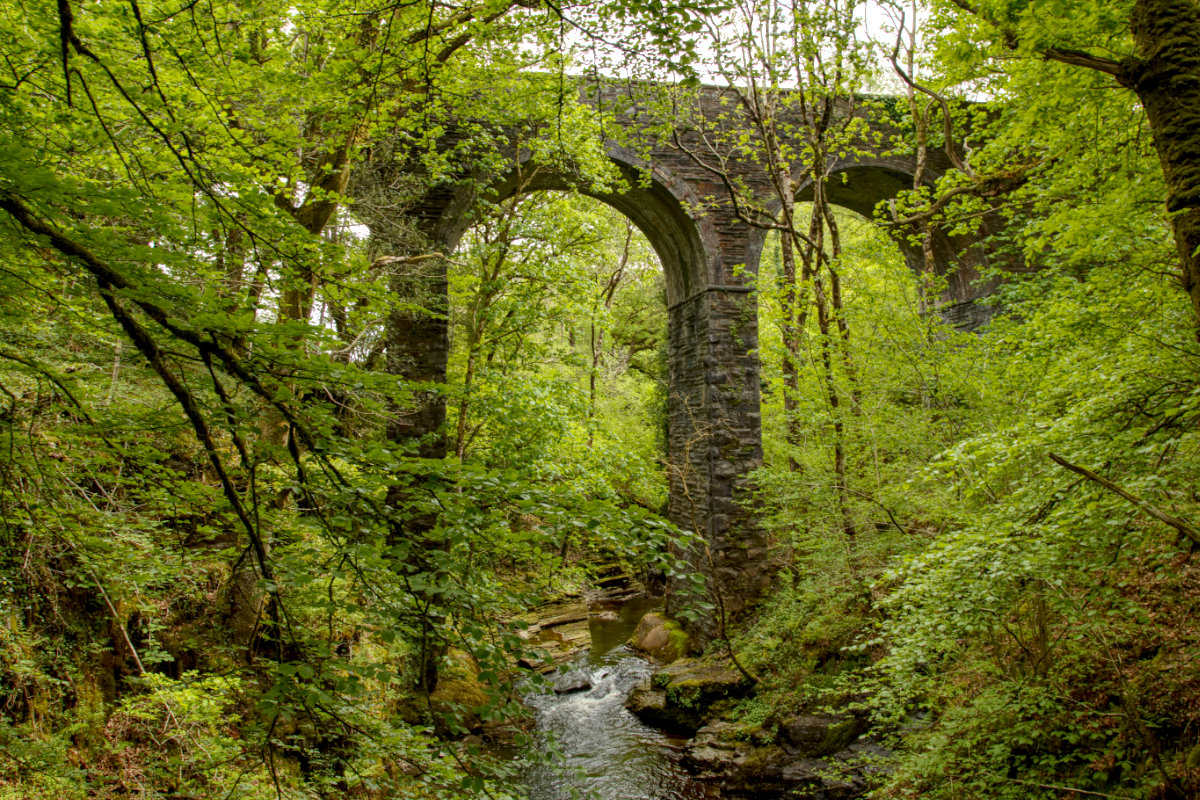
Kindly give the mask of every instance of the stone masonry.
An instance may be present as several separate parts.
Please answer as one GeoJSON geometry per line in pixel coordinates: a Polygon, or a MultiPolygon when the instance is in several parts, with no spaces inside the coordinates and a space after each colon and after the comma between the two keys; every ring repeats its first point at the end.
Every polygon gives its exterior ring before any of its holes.
{"type": "MultiPolygon", "coordinates": [[[[725,187],[716,176],[666,140],[635,151],[611,142],[607,154],[627,178],[629,189],[615,193],[596,192],[583,185],[574,188],[569,175],[540,174],[525,191],[572,188],[595,196],[629,217],[654,246],[665,269],[669,312],[670,520],[704,538],[708,551],[688,554],[709,582],[711,602],[719,602],[727,615],[735,615],[759,598],[769,579],[766,535],[755,525],[747,504],[750,488],[747,476],[762,460],[756,300],[751,285],[767,233],[736,220],[725,187]]],[[[881,146],[895,133],[891,122],[846,100],[843,114],[865,116],[874,135],[850,148],[855,154],[835,162],[828,192],[835,203],[871,218],[878,204],[913,186],[914,158],[881,146]]],[[[938,235],[934,241],[938,272],[948,280],[941,307],[952,324],[971,329],[987,321],[987,308],[974,303],[992,288],[978,281],[988,253],[972,238],[938,235]]],[[[469,223],[471,206],[478,190],[442,186],[430,193],[416,210],[436,248],[451,252],[469,223]]],[[[618,125],[636,134],[646,111],[615,86],[592,96],[590,102],[615,110],[618,125]]],[[[739,180],[769,201],[767,179],[751,165],[733,163],[739,180]]],[[[729,105],[720,88],[702,89],[700,111],[717,115],[729,105]]],[[[429,328],[440,340],[426,343],[445,375],[446,325],[429,328]]],[[[943,154],[931,152],[927,177],[933,182],[950,167],[943,154]]],[[[515,190],[512,177],[500,177],[489,190],[495,200],[515,190]]],[[[898,242],[914,269],[921,264],[921,254],[905,242],[898,242]]],[[[677,608],[687,597],[680,586],[668,602],[677,608]]],[[[701,635],[716,634],[716,619],[698,627],[701,635]]],[[[696,142],[696,133],[682,132],[683,143],[696,142]]],[[[513,152],[514,169],[521,155],[513,152]]]]}

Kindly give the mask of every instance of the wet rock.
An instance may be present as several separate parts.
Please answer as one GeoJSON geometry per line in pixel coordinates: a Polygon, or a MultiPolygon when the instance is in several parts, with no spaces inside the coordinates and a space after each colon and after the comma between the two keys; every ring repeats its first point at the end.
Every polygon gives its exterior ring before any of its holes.
{"type": "Polygon", "coordinates": [[[673,731],[688,733],[696,731],[712,716],[712,707],[718,702],[744,696],[750,688],[749,683],[738,673],[717,665],[707,664],[694,659],[681,659],[656,672],[647,680],[633,690],[625,706],[643,722],[673,731]]]}
{"type": "Polygon", "coordinates": [[[811,758],[819,758],[845,749],[860,733],[859,723],[853,717],[838,717],[822,715],[800,715],[784,720],[779,726],[779,737],[782,743],[791,753],[811,758]]]}
{"type": "Polygon", "coordinates": [[[553,682],[552,688],[555,694],[561,695],[590,690],[593,685],[587,672],[581,669],[575,669],[556,677],[553,682]]]}
{"type": "Polygon", "coordinates": [[[653,688],[649,681],[645,681],[631,692],[625,703],[625,707],[636,717],[646,724],[674,732],[690,733],[698,727],[699,721],[692,712],[667,707],[665,692],[653,688]]]}
{"type": "Polygon", "coordinates": [[[668,664],[687,654],[694,647],[691,638],[678,623],[659,612],[651,611],[643,615],[628,644],[634,650],[649,656],[658,662],[668,664]]]}

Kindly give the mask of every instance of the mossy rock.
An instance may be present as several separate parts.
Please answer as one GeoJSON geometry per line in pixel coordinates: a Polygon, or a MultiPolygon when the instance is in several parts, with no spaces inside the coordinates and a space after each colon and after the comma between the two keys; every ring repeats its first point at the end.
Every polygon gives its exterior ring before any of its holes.
{"type": "Polygon", "coordinates": [[[744,697],[751,688],[749,681],[738,672],[717,664],[708,663],[695,659],[683,659],[673,663],[656,674],[655,678],[667,693],[668,701],[684,707],[694,708],[707,707],[720,700],[744,697]]]}
{"type": "Polygon", "coordinates": [[[630,711],[647,723],[675,731],[692,732],[698,729],[731,699],[744,696],[750,689],[749,683],[738,673],[717,665],[705,663],[695,659],[681,659],[659,671],[635,690],[626,704],[630,711]]]}
{"type": "Polygon", "coordinates": [[[698,716],[691,711],[668,706],[665,692],[653,689],[649,683],[644,682],[633,690],[625,702],[625,706],[633,715],[646,724],[673,732],[689,734],[698,729],[702,723],[698,716]]]}
{"type": "Polygon", "coordinates": [[[686,655],[695,648],[694,641],[679,623],[659,612],[652,611],[644,614],[627,644],[633,649],[649,656],[660,663],[669,664],[686,655]]]}
{"type": "Polygon", "coordinates": [[[810,758],[818,758],[844,750],[862,732],[860,723],[854,717],[840,717],[817,715],[799,715],[785,720],[779,724],[779,738],[790,752],[810,758]]]}
{"type": "Polygon", "coordinates": [[[478,680],[479,667],[469,655],[460,651],[452,651],[446,658],[446,663],[434,692],[429,696],[429,706],[433,712],[435,725],[444,733],[456,734],[481,731],[483,722],[476,710],[486,704],[489,698],[486,689],[478,680]]]}
{"type": "Polygon", "coordinates": [[[741,761],[730,788],[736,791],[752,792],[756,795],[767,793],[781,793],[785,787],[783,771],[789,760],[783,749],[775,745],[753,748],[741,761]]]}

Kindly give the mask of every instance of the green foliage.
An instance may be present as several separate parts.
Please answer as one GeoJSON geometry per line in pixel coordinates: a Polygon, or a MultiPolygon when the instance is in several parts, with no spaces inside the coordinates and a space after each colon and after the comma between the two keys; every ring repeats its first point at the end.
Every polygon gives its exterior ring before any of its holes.
{"type": "MultiPolygon", "coordinates": [[[[569,164],[596,191],[613,184],[595,113],[576,102],[576,88],[561,77],[563,30],[540,8],[507,2],[409,6],[208,2],[181,9],[140,6],[1,7],[0,127],[0,226],[0,538],[0,714],[0,792],[63,796],[460,796],[511,779],[513,770],[471,757],[442,737],[473,716],[496,723],[518,717],[512,665],[526,650],[511,619],[548,592],[567,542],[661,569],[676,532],[642,507],[661,503],[662,477],[643,455],[653,452],[654,426],[640,427],[646,381],[629,381],[625,430],[590,447],[578,379],[531,367],[549,347],[506,346],[480,393],[488,413],[476,459],[425,458],[391,428],[432,391],[457,394],[404,371],[386,334],[399,318],[427,318],[435,308],[402,267],[427,244],[397,209],[441,181],[474,172],[489,181],[504,167],[502,124],[527,126],[530,165],[569,164]],[[468,655],[484,695],[441,717],[407,713],[422,696],[416,688],[452,644],[468,655]],[[453,147],[440,146],[452,115],[463,122],[453,147]]],[[[544,329],[556,319],[534,303],[515,324],[544,329]]],[[[499,311],[521,312],[530,296],[517,293],[499,311]]],[[[659,332],[635,310],[633,329],[659,332]]],[[[553,231],[560,217],[542,216],[541,229],[553,231]]]]}
{"type": "MultiPolygon", "coordinates": [[[[767,692],[745,712],[756,719],[800,707],[841,706],[849,696],[868,694],[858,705],[902,747],[897,771],[879,792],[885,797],[1053,797],[1071,788],[1127,796],[1188,796],[1196,782],[1177,732],[1192,724],[1193,672],[1159,674],[1154,664],[1177,664],[1196,587],[1185,539],[1115,492],[1052,462],[1050,453],[1092,470],[1147,504],[1188,521],[1196,520],[1196,350],[1186,298],[1169,275],[1169,236],[1149,199],[1162,190],[1122,171],[1144,169],[1144,147],[1117,138],[1111,147],[1075,151],[1035,170],[1006,232],[1010,245],[1043,267],[1033,275],[1005,276],[996,296],[1004,312],[982,334],[949,335],[918,312],[917,293],[900,260],[877,247],[866,230],[852,232],[843,269],[861,412],[845,419],[857,518],[876,521],[860,530],[853,554],[845,548],[827,471],[830,421],[815,374],[808,374],[798,408],[807,435],[798,449],[785,441],[786,416],[773,388],[764,407],[768,464],[757,478],[786,571],[757,619],[739,638],[740,650],[765,680],[767,692]],[[1105,158],[1115,163],[1099,187],[1091,176],[1105,158]]],[[[758,279],[764,300],[763,341],[768,387],[778,381],[774,263],[768,259],[758,279]]],[[[1103,96],[1098,119],[1119,128],[1128,117],[1103,114],[1111,98],[1103,96]]],[[[1080,135],[1069,136],[1046,146],[1080,148],[1080,135]]],[[[1023,123],[1026,144],[1039,124],[1031,115],[1023,123]]],[[[850,394],[850,375],[839,371],[840,391],[850,394]]],[[[1017,140],[1004,134],[994,156],[1017,140]]],[[[1087,109],[1069,123],[1088,124],[1087,109]]]]}
{"type": "MultiPolygon", "coordinates": [[[[817,179],[866,132],[860,120],[819,134],[799,108],[854,94],[877,77],[852,4],[606,3],[573,8],[496,0],[451,5],[207,0],[193,5],[0,3],[0,673],[0,797],[444,797],[505,792],[515,766],[485,757],[455,737],[520,717],[513,663],[526,654],[517,615],[585,578],[591,556],[651,571],[684,573],[689,538],[664,521],[664,287],[653,251],[625,219],[575,195],[527,192],[548,168],[576,175],[580,190],[603,196],[622,183],[604,152],[613,129],[569,81],[568,20],[601,42],[647,38],[654,47],[608,49],[633,72],[663,68],[694,88],[702,69],[765,91],[776,150],[713,117],[708,167],[740,157],[782,181],[789,210],[798,173],[817,179]],[[488,195],[468,212],[458,253],[432,253],[414,206],[433,190],[488,195]],[[448,382],[406,359],[401,334],[445,318],[454,333],[448,382]],[[451,456],[441,458],[432,424],[405,437],[405,425],[435,417],[436,398],[449,400],[451,456]],[[510,175],[511,131],[526,161],[510,175]]],[[[829,324],[798,318],[771,241],[758,276],[766,466],[755,475],[762,523],[772,531],[778,587],[731,643],[764,682],[739,709],[754,737],[784,712],[851,702],[897,739],[901,760],[882,797],[1054,797],[1074,789],[1125,797],[1187,797],[1200,793],[1194,741],[1200,697],[1194,650],[1200,581],[1185,533],[1200,515],[1200,389],[1190,308],[1177,286],[1162,180],[1142,109],[1103,75],[1042,58],[1044,52],[1131,55],[1130,2],[936,3],[914,63],[946,97],[966,166],[900,198],[893,210],[944,225],[951,234],[990,229],[1000,315],[978,336],[947,331],[927,308],[940,284],[913,274],[881,231],[858,219],[815,215],[817,230],[841,230],[841,252],[811,262],[845,278],[829,324]]],[[[899,152],[946,144],[884,98],[899,152]]],[[[770,201],[754,209],[752,222],[780,224],[770,201]]]]}

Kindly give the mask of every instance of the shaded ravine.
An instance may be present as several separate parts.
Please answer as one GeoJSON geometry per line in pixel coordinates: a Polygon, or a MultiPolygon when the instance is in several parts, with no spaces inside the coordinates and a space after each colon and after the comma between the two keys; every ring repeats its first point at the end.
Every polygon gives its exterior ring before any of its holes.
{"type": "Polygon", "coordinates": [[[548,676],[554,688],[529,695],[526,700],[535,715],[538,732],[553,737],[565,758],[565,764],[535,764],[524,775],[532,800],[563,800],[572,797],[572,789],[602,800],[698,800],[705,795],[678,764],[677,752],[683,741],[642,723],[625,709],[624,702],[631,690],[655,668],[624,646],[645,609],[645,604],[626,604],[614,620],[593,619],[590,623],[592,650],[548,676]]]}

